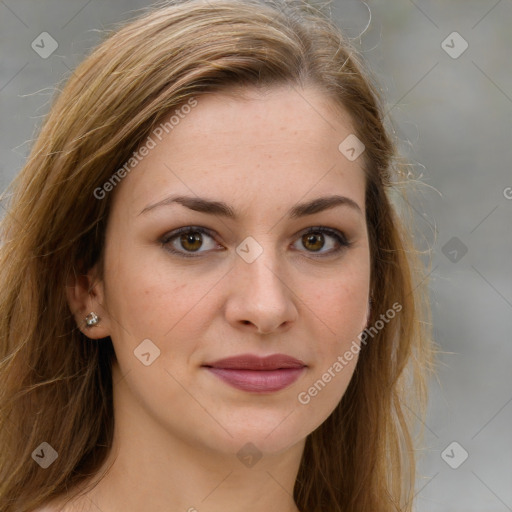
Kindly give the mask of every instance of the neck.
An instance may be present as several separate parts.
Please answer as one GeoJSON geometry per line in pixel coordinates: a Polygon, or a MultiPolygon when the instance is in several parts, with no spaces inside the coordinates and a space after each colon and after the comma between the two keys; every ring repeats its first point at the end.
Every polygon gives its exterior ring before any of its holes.
{"type": "MultiPolygon", "coordinates": [[[[92,510],[133,512],[143,510],[150,512],[239,512],[266,512],[270,510],[279,510],[283,512],[299,512],[293,498],[293,490],[304,446],[304,441],[290,447],[277,454],[265,454],[257,461],[259,453],[253,452],[249,446],[237,454],[217,452],[188,438],[170,432],[141,409],[133,409],[134,401],[122,379],[114,393],[115,430],[112,449],[96,480],[96,485],[81,498],[92,510]]],[[[119,383],[120,376],[114,371],[113,378],[119,383]]],[[[90,510],[86,506],[78,510],[90,510]]]]}

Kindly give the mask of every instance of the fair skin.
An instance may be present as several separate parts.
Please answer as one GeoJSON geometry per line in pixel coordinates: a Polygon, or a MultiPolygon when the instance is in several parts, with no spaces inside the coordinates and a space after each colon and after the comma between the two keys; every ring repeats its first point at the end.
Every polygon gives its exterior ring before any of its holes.
{"type": "Polygon", "coordinates": [[[344,395],[357,361],[356,356],[306,405],[296,397],[315,383],[351,345],[366,325],[370,278],[370,254],[365,218],[365,184],[361,158],[351,162],[340,153],[337,146],[354,131],[347,112],[340,112],[322,92],[311,87],[299,91],[283,86],[265,92],[247,89],[245,98],[220,93],[198,97],[198,104],[116,187],[106,233],[104,280],[99,278],[96,267],[67,289],[69,305],[92,344],[110,335],[118,358],[113,368],[115,430],[113,447],[105,467],[113,466],[91,491],[66,505],[64,510],[100,510],[104,512],[161,511],[238,512],[297,511],[292,495],[306,436],[324,422],[344,395]],[[233,388],[202,365],[225,357],[242,354],[268,355],[277,353],[290,355],[306,363],[305,369],[293,383],[277,391],[258,393],[233,388]],[[237,218],[194,211],[179,203],[143,209],[172,195],[198,197],[225,203],[237,213],[237,218]],[[353,200],[307,215],[291,218],[288,210],[298,205],[335,194],[353,200]],[[164,246],[161,239],[179,227],[206,227],[210,234],[195,234],[195,244],[176,236],[164,246]],[[145,338],[160,349],[160,355],[146,367],[133,353],[145,338]],[[250,235],[264,251],[250,264],[235,251],[250,235]],[[248,442],[255,446],[261,458],[251,466],[236,455],[248,442]],[[313,230],[321,225],[343,234],[352,245],[343,247],[333,235],[313,230]],[[92,310],[102,318],[96,327],[83,328],[83,317],[92,310]],[[171,253],[170,249],[197,255],[189,258],[171,253]]]}

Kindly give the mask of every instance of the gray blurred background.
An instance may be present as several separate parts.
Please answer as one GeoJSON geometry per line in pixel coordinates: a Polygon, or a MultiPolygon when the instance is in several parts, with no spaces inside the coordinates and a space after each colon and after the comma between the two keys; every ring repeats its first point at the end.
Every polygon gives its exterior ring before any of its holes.
{"type": "MultiPolygon", "coordinates": [[[[431,396],[426,427],[426,447],[421,460],[417,488],[417,505],[419,512],[512,512],[512,295],[512,71],[512,0],[472,0],[430,1],[393,0],[374,2],[334,0],[331,14],[359,48],[379,82],[403,152],[413,165],[412,172],[424,183],[413,201],[422,249],[432,249],[430,282],[434,335],[442,351],[437,379],[431,382],[431,396]]],[[[138,14],[133,11],[152,4],[144,0],[0,0],[0,129],[1,133],[0,192],[23,166],[33,137],[48,109],[55,85],[70,73],[100,39],[99,30],[138,14]],[[59,45],[52,54],[43,58],[32,47],[46,31],[59,45]]],[[[48,38],[45,51],[52,50],[48,38]]]]}

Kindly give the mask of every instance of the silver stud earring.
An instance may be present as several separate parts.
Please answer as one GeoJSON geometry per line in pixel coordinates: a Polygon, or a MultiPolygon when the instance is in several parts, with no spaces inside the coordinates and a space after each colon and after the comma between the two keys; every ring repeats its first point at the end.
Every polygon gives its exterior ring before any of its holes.
{"type": "Polygon", "coordinates": [[[100,319],[94,312],[90,312],[85,318],[86,327],[91,327],[95,326],[99,323],[100,319]]]}

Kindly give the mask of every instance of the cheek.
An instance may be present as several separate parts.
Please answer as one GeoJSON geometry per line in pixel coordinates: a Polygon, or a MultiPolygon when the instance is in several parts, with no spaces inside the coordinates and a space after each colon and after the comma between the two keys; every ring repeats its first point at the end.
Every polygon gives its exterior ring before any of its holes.
{"type": "Polygon", "coordinates": [[[313,344],[314,348],[316,364],[312,370],[313,376],[316,380],[321,378],[324,382],[337,382],[329,387],[336,394],[335,388],[342,393],[346,387],[356,364],[360,345],[359,336],[364,328],[367,310],[367,301],[366,296],[358,291],[359,297],[345,289],[330,297],[324,297],[324,301],[318,304],[317,313],[320,319],[317,323],[318,329],[313,332],[324,333],[323,337],[320,333],[317,339],[322,340],[313,344]],[[341,369],[339,365],[340,357],[342,360],[343,371],[341,377],[341,369]],[[333,379],[333,373],[337,375],[333,379]]]}
{"type": "Polygon", "coordinates": [[[311,344],[314,352],[313,359],[315,363],[310,369],[309,375],[299,390],[296,397],[300,412],[306,426],[311,430],[321,424],[333,411],[343,396],[353,375],[358,359],[360,348],[359,335],[365,326],[367,311],[368,291],[366,287],[367,281],[363,275],[352,279],[342,279],[325,283],[322,292],[314,295],[315,300],[311,303],[311,313],[309,317],[316,327],[310,331],[316,334],[315,339],[311,344]]]}
{"type": "Polygon", "coordinates": [[[133,249],[126,249],[126,258],[112,254],[110,268],[106,268],[109,278],[108,283],[108,309],[115,320],[112,325],[113,334],[112,338],[117,352],[121,350],[129,355],[140,342],[148,337],[160,348],[162,357],[168,352],[171,340],[174,351],[178,350],[181,340],[187,347],[187,351],[191,352],[195,346],[187,340],[200,340],[199,333],[206,328],[204,324],[207,320],[204,309],[208,301],[208,292],[214,288],[219,277],[205,273],[199,277],[165,263],[165,258],[157,254],[155,258],[148,261],[146,253],[145,259],[133,249]]]}
{"type": "Polygon", "coordinates": [[[368,307],[369,279],[369,267],[359,264],[341,271],[336,277],[322,282],[321,290],[309,295],[313,298],[308,305],[311,312],[308,316],[315,327],[311,330],[315,335],[315,340],[311,342],[314,352],[315,366],[312,368],[310,382],[320,381],[319,386],[325,385],[330,389],[322,392],[323,399],[318,402],[329,400],[332,407],[340,399],[348,384],[356,365],[360,348],[359,336],[366,326],[368,307]]]}
{"type": "Polygon", "coordinates": [[[369,270],[361,268],[356,271],[343,271],[336,277],[323,281],[318,286],[311,286],[308,290],[304,290],[305,295],[309,295],[309,306],[316,317],[319,323],[323,323],[326,330],[335,344],[340,343],[358,334],[364,327],[366,322],[369,293],[369,270]]]}

